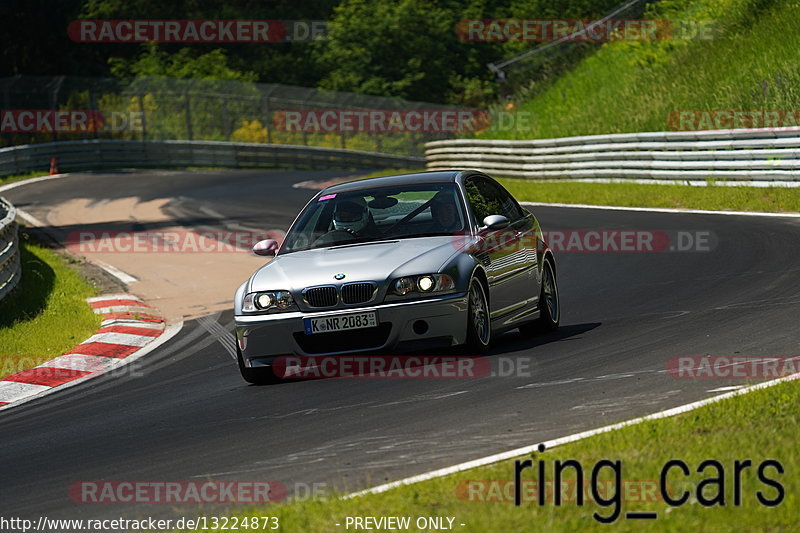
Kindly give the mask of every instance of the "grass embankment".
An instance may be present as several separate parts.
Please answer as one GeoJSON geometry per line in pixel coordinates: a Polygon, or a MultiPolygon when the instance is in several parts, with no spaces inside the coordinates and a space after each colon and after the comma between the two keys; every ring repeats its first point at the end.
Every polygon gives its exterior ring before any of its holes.
{"type": "Polygon", "coordinates": [[[642,207],[684,208],[689,209],[782,212],[800,212],[800,188],[775,187],[704,186],[698,187],[683,185],[658,185],[626,183],[540,182],[512,179],[498,179],[519,201],[642,207]]]}
{"type": "Polygon", "coordinates": [[[27,239],[20,235],[22,272],[20,284],[11,295],[0,301],[0,377],[36,366],[70,349],[93,334],[100,325],[100,316],[93,313],[85,299],[96,294],[96,290],[77,272],[68,266],[68,259],[27,239]]]}
{"type": "Polygon", "coordinates": [[[486,138],[529,139],[644,131],[662,131],[670,129],[669,114],[682,110],[796,110],[800,97],[800,6],[798,0],[665,0],[652,5],[643,18],[667,19],[677,23],[698,21],[707,27],[706,39],[668,39],[650,42],[616,41],[606,43],[594,54],[582,61],[572,70],[546,86],[534,86],[530,93],[517,97],[516,110],[532,113],[533,120],[491,128],[480,135],[486,138]]]}
{"type": "MultiPolygon", "coordinates": [[[[621,460],[622,497],[614,530],[691,531],[794,531],[797,526],[797,508],[800,497],[800,456],[797,452],[796,437],[800,420],[800,387],[797,380],[727,399],[672,418],[649,421],[535,454],[534,469],[523,470],[522,480],[534,486],[538,459],[546,464],[546,482],[553,482],[553,461],[577,460],[584,470],[586,483],[591,482],[591,469],[600,459],[621,460]],[[721,493],[717,485],[706,485],[700,496],[711,499],[724,493],[725,503],[706,507],[698,503],[698,485],[703,479],[720,476],[715,466],[697,472],[701,463],[709,458],[718,461],[724,470],[721,493]],[[671,468],[667,477],[668,496],[676,500],[687,490],[690,496],[683,506],[671,506],[662,499],[658,483],[664,464],[676,458],[688,465],[689,476],[671,468]],[[770,508],[759,502],[757,493],[770,502],[780,499],[777,488],[759,479],[758,466],[769,459],[779,461],[785,473],[766,466],[762,475],[780,484],[785,495],[780,504],[770,508]],[[742,471],[740,488],[741,506],[734,505],[735,478],[734,461],[751,460],[752,466],[742,471]],[[626,519],[626,512],[656,512],[658,518],[651,521],[626,519]]],[[[561,506],[555,506],[550,498],[541,507],[535,499],[524,498],[520,508],[513,505],[514,460],[507,461],[351,500],[335,499],[302,501],[247,511],[239,516],[278,516],[281,530],[311,532],[345,531],[346,516],[411,516],[413,521],[420,516],[455,517],[454,530],[467,532],[528,531],[608,531],[608,527],[592,518],[595,512],[604,517],[612,516],[616,504],[601,505],[587,500],[581,508],[576,504],[574,492],[567,491],[561,506]]],[[[598,484],[602,497],[613,499],[613,486],[598,484]]],[[[568,468],[563,479],[575,481],[573,468],[568,468]]],[[[614,480],[610,469],[597,479],[614,480]]]]}

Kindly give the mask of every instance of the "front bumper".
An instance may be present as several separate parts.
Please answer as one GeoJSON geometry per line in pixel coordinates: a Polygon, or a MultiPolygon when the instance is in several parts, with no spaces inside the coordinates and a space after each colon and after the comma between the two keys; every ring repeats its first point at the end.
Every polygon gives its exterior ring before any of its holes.
{"type": "Polygon", "coordinates": [[[466,342],[467,293],[459,293],[407,302],[395,302],[366,307],[333,310],[322,312],[297,312],[263,315],[236,315],[235,320],[237,342],[246,367],[269,366],[275,357],[289,355],[301,355],[308,356],[411,349],[423,349],[461,344],[466,342]],[[358,329],[334,333],[305,334],[303,318],[327,317],[376,310],[379,324],[377,328],[358,329]],[[418,321],[424,321],[427,327],[423,333],[419,326],[415,332],[414,324],[418,321]]]}

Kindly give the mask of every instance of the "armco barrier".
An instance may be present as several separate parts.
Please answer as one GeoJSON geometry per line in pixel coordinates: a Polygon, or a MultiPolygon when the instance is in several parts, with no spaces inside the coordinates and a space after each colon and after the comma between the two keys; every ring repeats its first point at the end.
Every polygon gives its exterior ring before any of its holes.
{"type": "Polygon", "coordinates": [[[433,141],[426,144],[427,169],[476,168],[495,175],[532,179],[627,179],[682,180],[800,181],[800,130],[796,128],[771,128],[765,129],[633,133],[518,141],[466,139],[433,141]]]}
{"type": "Polygon", "coordinates": [[[61,141],[0,148],[0,176],[23,173],[48,169],[52,157],[57,158],[59,170],[65,172],[88,169],[156,167],[209,166],[232,168],[284,167],[337,169],[394,168],[412,168],[424,166],[424,158],[407,156],[341,149],[307,146],[199,141],[144,141],[99,139],[82,141],[61,141]]]}
{"type": "Polygon", "coordinates": [[[0,197],[0,301],[17,286],[21,277],[21,273],[20,258],[18,246],[18,228],[15,220],[16,216],[16,208],[4,198],[0,197]]]}

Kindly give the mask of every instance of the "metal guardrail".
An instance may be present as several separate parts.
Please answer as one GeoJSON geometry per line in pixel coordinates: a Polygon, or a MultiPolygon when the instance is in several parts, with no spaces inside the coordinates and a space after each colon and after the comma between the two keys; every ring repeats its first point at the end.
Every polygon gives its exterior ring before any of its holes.
{"type": "Polygon", "coordinates": [[[16,216],[16,208],[4,198],[0,197],[0,233],[0,301],[9,294],[19,283],[21,276],[21,268],[18,244],[18,228],[15,220],[16,216]]]}
{"type": "Polygon", "coordinates": [[[61,141],[0,148],[0,176],[44,170],[48,169],[52,157],[57,158],[59,170],[65,172],[89,169],[118,168],[206,166],[233,168],[255,168],[278,167],[344,169],[387,168],[417,168],[423,166],[425,158],[419,157],[330,148],[274,144],[237,143],[206,141],[138,141],[99,139],[82,141],[61,141]]]}
{"type": "Polygon", "coordinates": [[[771,128],[765,129],[696,131],[690,132],[654,132],[587,136],[520,141],[464,139],[426,142],[427,169],[477,168],[496,175],[530,179],[625,179],[680,180],[699,179],[753,181],[800,181],[800,131],[796,128],[771,128]]]}

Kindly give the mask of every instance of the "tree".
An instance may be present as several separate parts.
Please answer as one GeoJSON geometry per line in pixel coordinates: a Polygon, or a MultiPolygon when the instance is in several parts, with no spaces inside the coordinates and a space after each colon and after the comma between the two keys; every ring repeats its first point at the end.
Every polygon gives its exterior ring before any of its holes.
{"type": "Polygon", "coordinates": [[[133,61],[126,61],[119,58],[109,58],[110,71],[114,76],[122,78],[145,77],[163,77],[247,81],[254,81],[258,78],[254,72],[240,72],[231,68],[228,64],[226,53],[223,49],[216,49],[196,57],[189,48],[184,48],[173,54],[168,54],[160,49],[156,43],[145,43],[143,53],[133,61]]]}
{"type": "Polygon", "coordinates": [[[482,44],[459,42],[455,33],[459,12],[445,3],[427,0],[344,0],[334,11],[327,40],[316,44],[322,65],[329,71],[320,84],[325,88],[379,95],[392,96],[421,101],[446,102],[455,84],[474,86],[464,80],[489,76],[487,68],[472,57],[482,44]]]}

